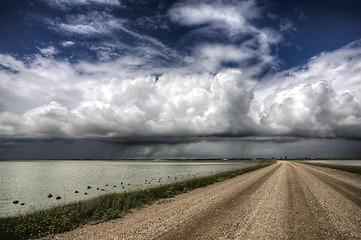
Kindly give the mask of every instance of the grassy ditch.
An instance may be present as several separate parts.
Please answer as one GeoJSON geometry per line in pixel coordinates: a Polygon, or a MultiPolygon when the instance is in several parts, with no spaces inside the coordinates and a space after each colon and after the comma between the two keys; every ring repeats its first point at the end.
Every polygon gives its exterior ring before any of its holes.
{"type": "Polygon", "coordinates": [[[360,175],[361,175],[361,167],[346,166],[338,165],[329,164],[317,163],[304,162],[298,161],[299,163],[311,165],[316,166],[329,168],[354,173],[360,175]]]}
{"type": "Polygon", "coordinates": [[[258,165],[241,169],[216,174],[185,181],[178,182],[143,190],[137,190],[129,192],[108,194],[91,199],[55,207],[46,210],[42,210],[15,217],[0,218],[0,239],[29,239],[42,237],[71,230],[86,224],[93,224],[106,221],[124,216],[133,209],[142,207],[147,204],[151,204],[161,199],[169,198],[182,193],[218,182],[252,171],[268,166],[277,161],[264,161],[258,165]]]}

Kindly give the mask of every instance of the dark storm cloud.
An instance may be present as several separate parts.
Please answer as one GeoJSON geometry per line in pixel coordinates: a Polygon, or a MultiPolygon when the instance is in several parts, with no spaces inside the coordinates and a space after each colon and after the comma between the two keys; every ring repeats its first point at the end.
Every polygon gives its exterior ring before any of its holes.
{"type": "Polygon", "coordinates": [[[201,141],[171,143],[163,142],[153,143],[147,142],[143,144],[139,142],[129,143],[113,141],[89,140],[70,140],[72,141],[54,140],[49,141],[41,140],[24,141],[12,140],[5,142],[0,142],[0,153],[1,159],[153,159],[218,158],[278,158],[282,157],[295,158],[332,158],[336,157],[353,158],[360,156],[360,141],[340,139],[304,139],[300,138],[289,141],[274,141],[271,139],[266,140],[248,139],[212,139],[209,141],[204,137],[201,141]]]}

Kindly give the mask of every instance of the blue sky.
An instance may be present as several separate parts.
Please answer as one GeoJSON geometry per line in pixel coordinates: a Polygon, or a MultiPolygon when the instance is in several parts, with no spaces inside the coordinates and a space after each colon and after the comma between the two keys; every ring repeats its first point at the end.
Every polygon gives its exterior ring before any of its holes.
{"type": "MultiPolygon", "coordinates": [[[[182,55],[198,42],[242,43],[247,36],[227,38],[221,34],[210,34],[207,30],[207,21],[196,24],[183,24],[172,21],[171,14],[179,2],[175,1],[19,1],[3,1],[1,9],[1,23],[0,30],[2,38],[0,49],[2,53],[16,55],[20,57],[39,53],[39,48],[54,47],[58,50],[56,56],[60,58],[67,58],[71,57],[77,60],[95,61],[104,60],[96,47],[103,47],[104,52],[107,46],[112,45],[113,49],[108,49],[110,57],[122,53],[122,43],[128,46],[151,45],[153,39],[182,55]],[[77,45],[77,50],[67,48],[65,44],[71,42],[77,45]],[[204,25],[203,31],[198,31],[200,25],[204,25]],[[115,24],[112,29],[111,23],[115,24]],[[93,30],[98,27],[98,31],[93,30]]],[[[280,68],[285,69],[305,63],[310,58],[324,51],[332,51],[360,38],[361,32],[359,23],[361,19],[359,12],[361,3],[355,0],[339,1],[257,1],[253,2],[252,11],[258,15],[251,19],[251,24],[260,28],[269,28],[277,33],[281,39],[272,48],[272,55],[276,55],[280,63],[280,68]]],[[[230,1],[228,5],[237,7],[242,1],[230,1]]],[[[223,25],[218,30],[228,28],[223,25]]]]}
{"type": "Polygon", "coordinates": [[[19,1],[3,1],[0,10],[0,158],[149,158],[190,157],[266,157],[287,155],[297,157],[360,157],[361,121],[361,2],[355,0],[335,1],[158,1],[78,0],[49,0],[19,1]],[[330,146],[336,146],[333,151],[326,151],[330,146]]]}

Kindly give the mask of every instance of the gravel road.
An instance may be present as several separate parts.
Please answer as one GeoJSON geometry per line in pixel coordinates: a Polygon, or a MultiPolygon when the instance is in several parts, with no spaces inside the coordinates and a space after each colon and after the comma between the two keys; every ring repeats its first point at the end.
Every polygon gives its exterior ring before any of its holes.
{"type": "Polygon", "coordinates": [[[52,239],[140,239],[207,239],[361,239],[361,176],[336,170],[289,162],[280,161],[268,167],[233,178],[222,182],[189,192],[133,212],[120,219],[81,228],[56,236],[52,239]]]}

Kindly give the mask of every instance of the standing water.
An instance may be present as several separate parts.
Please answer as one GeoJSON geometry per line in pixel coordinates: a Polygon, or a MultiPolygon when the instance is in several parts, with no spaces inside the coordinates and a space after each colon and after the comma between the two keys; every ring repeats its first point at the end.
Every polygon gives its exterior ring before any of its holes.
{"type": "Polygon", "coordinates": [[[337,165],[348,166],[361,167],[361,160],[308,160],[303,162],[317,163],[328,164],[337,165]]]}
{"type": "Polygon", "coordinates": [[[238,162],[181,162],[163,161],[159,162],[151,161],[4,161],[0,163],[0,217],[13,216],[66,203],[92,198],[104,194],[112,192],[120,192],[143,189],[160,185],[207,175],[215,174],[215,173],[257,165],[257,162],[248,162],[244,161],[238,162]],[[60,199],[56,199],[59,195],[60,199]]]}

